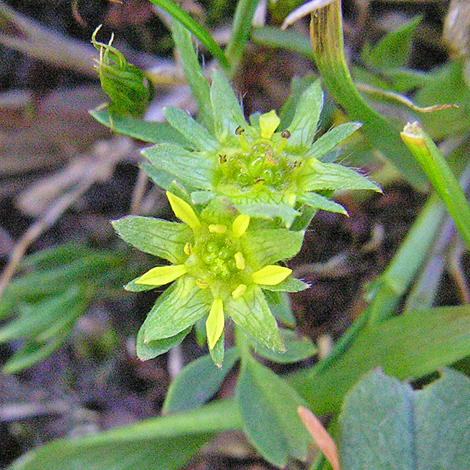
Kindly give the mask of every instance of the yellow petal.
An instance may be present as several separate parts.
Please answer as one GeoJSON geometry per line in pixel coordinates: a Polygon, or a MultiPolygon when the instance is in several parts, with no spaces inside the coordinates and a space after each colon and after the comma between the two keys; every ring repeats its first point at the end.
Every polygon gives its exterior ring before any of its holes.
{"type": "Polygon", "coordinates": [[[215,298],[212,305],[209,315],[206,322],[206,330],[208,342],[209,349],[213,349],[221,336],[224,328],[224,324],[225,320],[223,308],[223,303],[221,298],[215,298]]]}
{"type": "Polygon", "coordinates": [[[174,213],[179,219],[185,223],[194,230],[198,228],[201,224],[196,214],[190,205],[186,202],[180,198],[169,192],[166,193],[166,194],[172,209],[174,213]]]}
{"type": "Polygon", "coordinates": [[[239,214],[233,222],[232,226],[232,230],[234,234],[237,238],[240,238],[246,231],[249,225],[250,221],[250,216],[242,214],[239,214]]]}
{"type": "Polygon", "coordinates": [[[211,224],[208,226],[209,232],[214,233],[221,234],[225,234],[227,231],[227,227],[223,225],[215,224],[211,224]]]}
{"type": "Polygon", "coordinates": [[[243,284],[240,284],[231,294],[234,300],[238,299],[246,292],[247,288],[247,286],[243,284]]]}
{"type": "Polygon", "coordinates": [[[252,278],[253,282],[257,284],[268,285],[276,285],[280,283],[286,279],[292,272],[292,270],[288,268],[276,265],[268,265],[252,274],[252,278]]]}
{"type": "Polygon", "coordinates": [[[273,110],[268,113],[262,114],[259,119],[260,130],[260,134],[262,138],[269,139],[271,138],[275,131],[278,127],[280,123],[280,119],[279,118],[274,110],[273,110]]]}
{"type": "Polygon", "coordinates": [[[183,275],[187,273],[187,269],[186,265],[182,264],[183,265],[175,265],[159,267],[155,267],[144,274],[134,283],[139,284],[159,286],[164,285],[169,283],[173,281],[183,275]]]}
{"type": "Polygon", "coordinates": [[[237,252],[234,256],[236,264],[236,267],[240,270],[246,269],[245,268],[245,260],[242,253],[241,252],[237,252]]]}

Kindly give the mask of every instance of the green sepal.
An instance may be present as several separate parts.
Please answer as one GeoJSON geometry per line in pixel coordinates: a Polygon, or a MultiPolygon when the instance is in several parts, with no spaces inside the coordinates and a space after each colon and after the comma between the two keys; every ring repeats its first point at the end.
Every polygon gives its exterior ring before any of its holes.
{"type": "Polygon", "coordinates": [[[303,194],[299,199],[299,203],[300,202],[307,205],[317,210],[323,210],[331,212],[338,213],[345,215],[348,215],[346,209],[341,205],[319,194],[312,192],[303,194]]]}
{"type": "Polygon", "coordinates": [[[144,342],[144,328],[142,326],[137,335],[136,348],[136,352],[139,359],[143,361],[151,359],[165,353],[182,342],[183,340],[191,330],[191,326],[172,337],[159,340],[144,342]]]}
{"type": "Polygon", "coordinates": [[[183,224],[154,218],[138,216],[129,216],[112,222],[114,228],[122,239],[133,246],[142,251],[167,260],[174,264],[179,264],[184,262],[187,257],[184,252],[184,247],[188,241],[192,240],[192,232],[189,227],[183,224]]]}
{"type": "Polygon", "coordinates": [[[259,343],[268,348],[276,351],[280,353],[284,352],[285,348],[280,335],[276,321],[270,310],[262,291],[258,286],[255,286],[248,291],[240,298],[236,300],[230,297],[226,300],[226,310],[235,323],[242,328],[245,332],[259,343]]]}
{"type": "Polygon", "coordinates": [[[243,242],[243,252],[257,265],[264,266],[275,263],[279,261],[291,258],[299,252],[302,245],[304,234],[302,231],[294,232],[284,229],[263,229],[255,231],[248,231],[245,235],[243,242]]]}
{"type": "Polygon", "coordinates": [[[214,348],[209,350],[210,356],[213,362],[217,367],[217,368],[221,368],[224,360],[225,349],[224,346],[224,333],[222,333],[222,334],[215,345],[214,348]]]}
{"type": "Polygon", "coordinates": [[[301,336],[296,332],[292,330],[281,329],[280,333],[286,348],[286,353],[279,354],[256,343],[254,343],[255,350],[257,354],[273,362],[285,364],[297,362],[307,359],[317,354],[318,350],[311,340],[311,339],[305,336],[301,336]]]}
{"type": "Polygon", "coordinates": [[[192,188],[207,190],[212,188],[212,174],[213,164],[208,158],[189,151],[177,145],[166,143],[162,143],[143,150],[142,153],[150,162],[154,166],[158,169],[174,175],[174,179],[181,182],[186,183],[192,188]]]}
{"type": "Polygon", "coordinates": [[[207,129],[197,122],[186,112],[172,107],[164,108],[164,114],[169,124],[185,137],[193,145],[196,150],[207,152],[215,151],[219,147],[219,143],[210,135],[207,129]]]}
{"type": "Polygon", "coordinates": [[[288,128],[291,134],[288,140],[288,147],[304,149],[310,147],[317,131],[317,127],[323,105],[323,95],[319,80],[317,80],[304,91],[300,98],[293,118],[288,128]]]}
{"type": "Polygon", "coordinates": [[[335,163],[323,163],[316,159],[309,159],[306,163],[303,174],[299,179],[299,186],[305,191],[338,190],[373,190],[381,193],[381,189],[373,182],[351,169],[335,163]]]}
{"type": "Polygon", "coordinates": [[[327,154],[342,141],[349,137],[363,125],[357,122],[349,122],[340,125],[327,132],[314,142],[312,146],[307,153],[305,157],[308,158],[313,158],[320,159],[327,154]]]}
{"type": "Polygon", "coordinates": [[[279,322],[285,326],[292,328],[296,328],[296,320],[295,316],[292,311],[290,298],[287,294],[283,292],[279,292],[269,291],[264,290],[263,292],[271,312],[278,322],[279,322]]]}
{"type": "MultiPolygon", "coordinates": [[[[300,214],[300,213],[292,207],[282,203],[277,204],[265,203],[242,203],[238,204],[234,204],[241,213],[255,217],[260,217],[272,220],[278,217],[285,222],[285,223],[289,228],[294,221],[300,214]]],[[[255,196],[253,193],[253,199],[255,196]]]]}
{"type": "Polygon", "coordinates": [[[289,460],[293,458],[304,460],[307,454],[307,449],[310,438],[297,413],[298,407],[306,404],[286,381],[267,368],[248,356],[243,362],[237,385],[236,398],[241,414],[245,433],[250,441],[265,459],[280,468],[285,467],[289,460]]]}
{"type": "Polygon", "coordinates": [[[144,162],[139,166],[147,175],[152,181],[156,185],[162,188],[167,190],[170,186],[171,182],[175,180],[175,176],[163,170],[161,170],[149,163],[144,162]]]}
{"type": "Polygon", "coordinates": [[[142,327],[144,331],[143,335],[145,341],[153,341],[171,337],[177,334],[191,326],[198,320],[209,312],[212,299],[210,292],[197,287],[194,279],[185,275],[180,278],[171,286],[169,295],[165,292],[159,299],[149,313],[142,327]]]}
{"type": "Polygon", "coordinates": [[[213,397],[219,389],[222,383],[239,358],[239,351],[235,348],[226,350],[223,365],[221,368],[214,367],[214,362],[210,355],[206,355],[197,359],[186,366],[182,370],[172,382],[166,396],[162,411],[163,414],[176,413],[196,408],[202,405],[213,397]]]}
{"type": "Polygon", "coordinates": [[[219,142],[223,142],[228,136],[234,136],[236,129],[240,126],[244,129],[248,129],[248,124],[244,117],[239,103],[232,88],[224,75],[220,72],[214,71],[212,77],[211,96],[211,100],[213,111],[215,127],[215,136],[219,142]]]}
{"type": "Polygon", "coordinates": [[[156,288],[158,286],[142,284],[137,284],[136,281],[137,281],[142,277],[140,276],[139,276],[126,284],[124,288],[126,291],[133,292],[140,292],[152,290],[156,288]]]}
{"type": "Polygon", "coordinates": [[[262,289],[271,291],[280,292],[299,292],[304,290],[310,287],[310,285],[302,281],[291,276],[280,283],[276,285],[259,285],[262,289]]]}

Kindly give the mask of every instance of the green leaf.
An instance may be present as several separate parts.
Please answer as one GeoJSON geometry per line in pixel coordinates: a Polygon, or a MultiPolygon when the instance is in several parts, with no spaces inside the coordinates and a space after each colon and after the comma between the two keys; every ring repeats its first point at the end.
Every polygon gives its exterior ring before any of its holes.
{"type": "Polygon", "coordinates": [[[142,277],[140,276],[139,276],[126,284],[124,288],[126,290],[130,292],[142,292],[152,290],[156,288],[158,286],[142,284],[137,284],[136,281],[137,281],[142,277]]]}
{"type": "Polygon", "coordinates": [[[171,384],[166,397],[162,411],[164,414],[175,413],[199,407],[212,398],[219,389],[222,383],[239,358],[238,350],[232,348],[225,351],[225,359],[221,368],[216,367],[211,357],[208,355],[201,357],[187,365],[177,376],[171,384]]]}
{"type": "Polygon", "coordinates": [[[24,346],[17,350],[4,366],[2,368],[1,372],[4,374],[12,374],[17,373],[43,360],[59,348],[66,339],[70,333],[71,325],[69,327],[65,328],[48,341],[37,341],[34,339],[27,340],[24,346]]]}
{"type": "Polygon", "coordinates": [[[249,335],[262,345],[270,349],[280,352],[284,352],[285,348],[281,338],[277,324],[275,319],[271,312],[263,294],[260,288],[255,286],[240,298],[236,300],[230,297],[227,301],[226,310],[227,315],[231,317],[235,323],[239,326],[249,335]]]}
{"type": "Polygon", "coordinates": [[[219,402],[207,406],[202,410],[196,410],[148,420],[118,429],[81,438],[65,439],[53,442],[30,452],[10,466],[10,470],[140,470],[148,468],[155,470],[178,470],[206,442],[213,433],[223,431],[241,426],[238,409],[234,403],[219,402]]]}
{"type": "Polygon", "coordinates": [[[70,316],[76,318],[76,313],[75,305],[79,304],[80,313],[86,306],[81,301],[82,297],[86,298],[85,293],[83,289],[79,289],[75,286],[71,286],[64,292],[46,299],[33,305],[23,305],[20,314],[16,319],[11,321],[0,329],[0,343],[16,339],[33,337],[43,330],[47,329],[52,325],[60,318],[70,316]]]}
{"type": "Polygon", "coordinates": [[[188,141],[192,143],[195,148],[200,151],[209,152],[216,150],[219,146],[218,142],[210,135],[207,129],[198,123],[186,112],[172,107],[164,108],[164,114],[170,125],[179,131],[188,141]]]}
{"type": "Polygon", "coordinates": [[[361,189],[381,192],[381,190],[377,185],[355,171],[341,165],[333,163],[323,163],[315,159],[309,159],[306,163],[304,171],[299,179],[299,186],[306,191],[337,190],[335,189],[348,190],[357,190],[361,189]]]}
{"type": "Polygon", "coordinates": [[[338,104],[344,108],[350,120],[362,122],[362,133],[367,140],[384,154],[387,159],[400,170],[403,176],[415,186],[423,188],[426,182],[425,176],[419,167],[410,157],[410,152],[399,138],[399,128],[368,105],[359,93],[351,78],[350,72],[347,66],[344,53],[343,41],[342,15],[340,2],[335,1],[320,9],[312,17],[310,30],[311,34],[312,48],[316,64],[322,76],[322,82],[326,88],[332,95],[338,104]]]}
{"type": "Polygon", "coordinates": [[[199,113],[198,118],[207,128],[211,132],[213,132],[214,126],[213,115],[210,97],[210,88],[199,63],[189,31],[178,21],[172,22],[172,34],[175,45],[179,55],[179,59],[183,68],[185,77],[191,89],[192,94],[198,106],[199,113]]]}
{"type": "Polygon", "coordinates": [[[407,384],[402,384],[394,378],[388,377],[379,371],[374,371],[365,376],[346,396],[340,419],[341,431],[341,453],[344,470],[390,469],[431,470],[459,470],[466,467],[470,459],[470,380],[462,374],[448,369],[443,372],[442,378],[421,390],[415,391],[407,384]]]}
{"type": "Polygon", "coordinates": [[[166,11],[199,39],[213,57],[219,60],[221,66],[228,68],[230,66],[224,53],[213,38],[193,19],[179,6],[170,0],[149,0],[166,11]]]}
{"type": "Polygon", "coordinates": [[[284,467],[290,459],[294,458],[302,460],[306,458],[309,437],[297,413],[297,408],[304,403],[292,388],[281,378],[264,366],[254,361],[251,357],[247,357],[244,362],[237,385],[236,398],[242,418],[245,433],[250,441],[265,459],[277,466],[284,467]]]}
{"type": "Polygon", "coordinates": [[[441,367],[449,365],[460,359],[470,355],[470,342],[468,332],[470,328],[470,306],[449,307],[410,312],[406,315],[393,318],[362,330],[348,349],[319,374],[315,372],[316,367],[293,375],[291,382],[300,394],[308,401],[313,412],[319,416],[338,409],[345,393],[356,383],[360,376],[376,367],[381,367],[386,374],[393,375],[399,379],[413,379],[422,377],[433,372],[441,367]]]}
{"type": "Polygon", "coordinates": [[[465,241],[468,247],[470,247],[470,208],[464,192],[463,191],[448,164],[433,141],[423,130],[419,124],[415,123],[406,125],[401,135],[403,140],[418,161],[430,180],[433,186],[443,200],[449,213],[453,219],[461,235],[465,241]]]}
{"type": "Polygon", "coordinates": [[[212,300],[211,293],[196,286],[194,278],[184,275],[175,282],[175,286],[168,295],[161,300],[161,296],[149,313],[141,329],[143,333],[143,341],[147,342],[159,340],[172,337],[191,326],[199,319],[209,312],[212,300]]]}
{"type": "Polygon", "coordinates": [[[256,264],[263,266],[275,263],[281,260],[285,260],[293,257],[299,252],[303,242],[304,232],[294,232],[284,229],[262,229],[254,231],[247,231],[243,240],[243,252],[256,264]]]}
{"type": "Polygon", "coordinates": [[[281,329],[280,331],[282,339],[286,348],[286,352],[280,354],[257,344],[255,346],[256,353],[269,360],[277,363],[286,364],[301,361],[311,357],[317,353],[317,349],[311,340],[311,339],[305,336],[301,336],[296,332],[291,330],[281,329]]]}
{"type": "Polygon", "coordinates": [[[210,158],[184,149],[178,145],[162,143],[143,150],[142,153],[156,169],[172,174],[177,181],[189,184],[191,187],[199,189],[212,189],[212,177],[213,163],[210,158]]]}
{"type": "Polygon", "coordinates": [[[389,33],[383,38],[369,51],[363,55],[363,59],[366,65],[370,67],[388,68],[401,67],[405,67],[409,59],[411,52],[413,36],[419,23],[421,22],[421,17],[417,17],[409,21],[402,23],[397,29],[389,33]]]}
{"type": "Polygon", "coordinates": [[[187,257],[184,253],[184,247],[186,243],[192,239],[192,232],[190,228],[184,224],[147,217],[135,216],[128,216],[112,222],[114,228],[122,239],[133,246],[142,251],[167,260],[174,264],[179,264],[184,261],[187,257]]]}
{"type": "Polygon", "coordinates": [[[414,101],[417,106],[430,106],[438,104],[455,104],[459,106],[458,109],[445,109],[438,112],[430,113],[422,113],[419,118],[420,122],[432,138],[436,140],[442,140],[452,135],[462,135],[467,133],[470,125],[470,117],[468,111],[468,104],[470,101],[470,90],[466,77],[466,65],[465,56],[459,60],[451,61],[440,68],[429,77],[425,84],[414,96],[414,101]]]}
{"type": "Polygon", "coordinates": [[[306,154],[306,158],[313,158],[320,159],[329,152],[341,142],[352,135],[357,130],[361,127],[361,124],[356,122],[348,122],[340,125],[325,133],[320,138],[316,140],[306,154]]]}
{"type": "Polygon", "coordinates": [[[341,205],[332,201],[325,197],[313,192],[303,194],[299,199],[299,201],[317,210],[322,210],[347,215],[346,209],[341,205]]]}
{"type": "Polygon", "coordinates": [[[136,348],[136,352],[139,359],[143,361],[151,359],[165,353],[182,342],[183,340],[191,330],[190,327],[171,337],[153,341],[145,341],[144,336],[145,330],[141,327],[137,335],[136,348]]]}
{"type": "Polygon", "coordinates": [[[286,293],[282,292],[277,292],[264,290],[264,294],[265,298],[268,303],[271,312],[278,321],[282,324],[288,327],[292,328],[296,328],[296,320],[294,315],[292,311],[290,297],[286,293]]]}
{"type": "Polygon", "coordinates": [[[232,67],[231,71],[232,77],[243,56],[245,45],[248,39],[256,10],[259,0],[241,0],[237,2],[232,24],[231,32],[227,46],[226,55],[232,67]]]}
{"type": "Polygon", "coordinates": [[[289,147],[299,147],[303,149],[311,146],[317,131],[317,127],[323,105],[323,95],[319,79],[303,92],[298,103],[293,119],[288,128],[291,134],[288,143],[289,147]]]}
{"type": "Polygon", "coordinates": [[[125,135],[146,142],[154,143],[169,142],[184,146],[188,145],[188,141],[176,130],[166,123],[154,122],[146,121],[129,116],[124,118],[113,116],[111,120],[108,110],[91,110],[90,113],[97,121],[109,128],[114,132],[125,135]]]}
{"type": "Polygon", "coordinates": [[[141,164],[141,168],[153,182],[156,185],[161,187],[166,190],[168,190],[171,184],[171,183],[175,181],[175,176],[163,170],[158,169],[150,163],[145,163],[145,162],[141,164]]]}
{"type": "Polygon", "coordinates": [[[212,76],[211,99],[214,115],[215,131],[215,135],[218,141],[223,142],[229,136],[234,136],[236,129],[240,126],[244,129],[248,129],[248,124],[245,119],[239,103],[235,94],[227,79],[222,73],[215,70],[212,76]]]}
{"type": "Polygon", "coordinates": [[[310,287],[309,284],[297,279],[290,276],[280,283],[276,285],[264,285],[260,284],[260,287],[265,290],[280,292],[299,292],[304,290],[310,287]]]}

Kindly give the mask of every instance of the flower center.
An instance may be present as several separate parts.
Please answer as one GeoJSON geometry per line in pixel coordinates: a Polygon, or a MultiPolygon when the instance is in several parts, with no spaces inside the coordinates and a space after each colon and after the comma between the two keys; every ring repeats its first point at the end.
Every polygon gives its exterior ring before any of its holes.
{"type": "Polygon", "coordinates": [[[197,238],[193,247],[190,248],[191,260],[188,272],[196,279],[197,284],[201,289],[210,288],[217,297],[224,297],[232,293],[239,285],[243,283],[246,276],[245,267],[245,259],[240,249],[239,243],[238,239],[226,234],[227,227],[220,225],[209,225],[202,235],[197,238]]]}
{"type": "Polygon", "coordinates": [[[225,184],[236,184],[242,188],[255,185],[264,186],[268,186],[277,189],[283,189],[290,182],[292,173],[298,168],[299,162],[292,160],[285,151],[280,151],[269,142],[259,142],[253,144],[248,151],[238,151],[228,155],[219,155],[220,167],[218,183],[225,184]]]}

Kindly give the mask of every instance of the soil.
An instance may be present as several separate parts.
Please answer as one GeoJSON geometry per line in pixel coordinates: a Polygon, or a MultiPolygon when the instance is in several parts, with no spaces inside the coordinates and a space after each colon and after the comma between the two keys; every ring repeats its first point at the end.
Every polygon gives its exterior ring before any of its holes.
{"type": "MultiPolygon", "coordinates": [[[[144,363],[134,358],[133,339],[154,298],[152,294],[144,293],[96,303],[76,324],[73,335],[53,356],[18,374],[0,376],[0,468],[4,468],[26,451],[57,438],[85,435],[135,422],[158,415],[171,379],[168,354],[144,363]],[[102,353],[108,349],[101,338],[113,335],[111,355],[102,353]]],[[[86,109],[100,104],[104,99],[97,89],[97,81],[73,71],[58,68],[0,46],[0,92],[32,93],[31,105],[18,109],[2,108],[1,136],[8,136],[11,147],[0,152],[0,267],[4,268],[15,244],[41,214],[40,199],[29,205],[25,202],[25,191],[64,169],[77,155],[87,156],[95,142],[111,138],[109,132],[88,116],[86,109]]],[[[339,200],[348,210],[350,217],[321,212],[315,217],[308,230],[302,252],[288,264],[313,287],[291,297],[301,331],[315,340],[326,335],[336,339],[352,321],[360,308],[360,300],[364,287],[383,270],[404,238],[427,196],[401,182],[395,182],[384,187],[384,194],[368,196],[365,200],[342,195],[339,200]]],[[[122,7],[102,0],[78,2],[76,11],[69,1],[10,0],[9,4],[19,12],[29,15],[47,27],[88,43],[95,25],[103,21],[105,34],[113,30],[126,46],[147,54],[168,54],[171,47],[167,33],[159,45],[144,38],[153,38],[164,25],[154,17],[147,0],[131,0],[122,7]]],[[[108,221],[128,214],[137,179],[138,143],[129,157],[122,158],[105,177],[91,185],[52,226],[30,244],[28,254],[72,240],[81,240],[94,246],[111,247],[117,243],[108,221]]],[[[304,59],[257,49],[248,54],[249,64],[242,68],[237,81],[247,112],[279,108],[284,101],[293,74],[301,75],[313,66],[304,59]],[[253,59],[263,74],[253,74],[253,59]]],[[[187,466],[188,470],[218,469],[259,470],[273,468],[258,458],[240,434],[230,434],[218,439],[187,466]]],[[[415,53],[417,67],[430,68],[445,54],[437,45],[424,41],[421,50],[428,54],[415,53]]],[[[355,29],[361,14],[354,2],[345,2],[349,41],[357,50],[361,30],[355,29]]],[[[205,352],[191,338],[182,346],[181,355],[185,363],[205,352]]],[[[442,8],[437,4],[422,6],[428,22],[442,20],[442,8]]],[[[458,301],[450,278],[442,290],[442,297],[448,305],[458,301]]],[[[19,345],[14,343],[0,345],[0,361],[3,365],[19,345]]],[[[371,20],[399,7],[374,4],[371,20]]],[[[368,38],[379,33],[380,25],[368,23],[368,38]]],[[[230,395],[234,382],[228,379],[221,394],[230,395]]],[[[154,209],[162,211],[157,193],[154,209]]],[[[179,360],[176,352],[169,360],[179,360]]],[[[291,469],[305,467],[293,463],[291,469]]],[[[46,195],[52,186],[44,186],[46,195]]]]}

